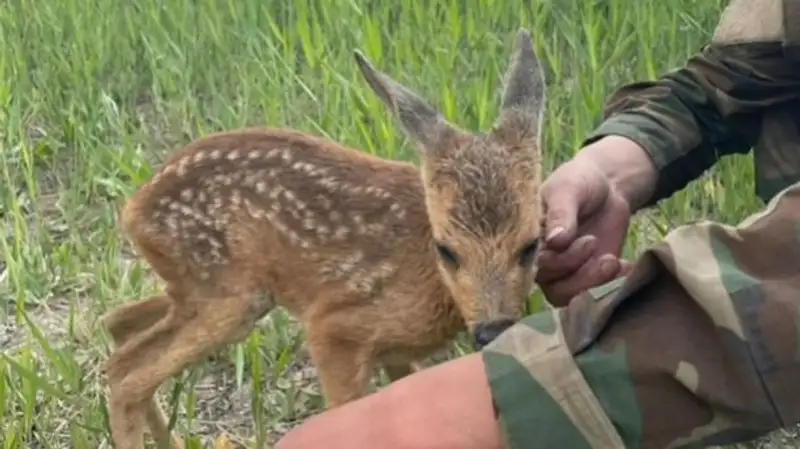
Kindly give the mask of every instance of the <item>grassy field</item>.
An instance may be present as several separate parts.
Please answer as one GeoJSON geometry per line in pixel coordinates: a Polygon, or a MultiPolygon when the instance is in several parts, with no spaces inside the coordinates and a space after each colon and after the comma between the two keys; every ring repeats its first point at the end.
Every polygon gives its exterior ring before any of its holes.
{"type": "MultiPolygon", "coordinates": [[[[287,126],[330,137],[348,145],[391,158],[414,158],[407,142],[358,73],[351,50],[361,48],[376,65],[425,96],[450,119],[470,129],[486,129],[496,117],[499,84],[517,29],[523,25],[534,33],[537,51],[546,63],[550,88],[545,141],[548,170],[569,158],[600,117],[604,98],[621,83],[652,77],[677,66],[709,39],[723,2],[719,0],[696,1],[548,0],[506,2],[497,0],[370,1],[142,0],[129,3],[92,0],[5,1],[0,11],[0,236],[0,351],[0,449],[110,447],[103,379],[98,367],[109,351],[109,341],[98,326],[98,318],[113,305],[148,295],[160,288],[115,229],[115,211],[172,149],[211,132],[254,125],[287,126]]],[[[319,387],[302,345],[302,331],[281,311],[274,312],[244,344],[233,347],[171,382],[159,393],[181,431],[190,431],[197,449],[223,433],[248,447],[269,447],[283,432],[320,409],[319,387]]],[[[636,219],[626,251],[629,258],[677,224],[704,217],[735,223],[760,205],[752,194],[752,167],[748,156],[725,159],[712,172],[655,210],[636,219]]],[[[783,447],[784,432],[768,443],[783,447]]]]}

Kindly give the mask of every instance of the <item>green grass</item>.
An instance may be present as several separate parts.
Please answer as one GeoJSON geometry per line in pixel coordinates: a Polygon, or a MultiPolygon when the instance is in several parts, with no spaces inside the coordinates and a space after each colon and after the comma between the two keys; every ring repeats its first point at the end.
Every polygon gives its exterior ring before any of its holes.
{"type": "MultiPolygon", "coordinates": [[[[253,125],[287,126],[326,136],[348,145],[391,158],[413,160],[414,154],[394,123],[358,73],[351,50],[361,48],[375,65],[424,95],[451,120],[471,129],[488,129],[497,113],[499,84],[519,26],[532,30],[538,52],[546,64],[550,88],[545,141],[547,171],[571,157],[586,134],[599,122],[604,98],[622,83],[653,77],[682,63],[710,37],[723,1],[540,0],[536,1],[464,0],[397,1],[341,0],[316,1],[192,0],[113,2],[94,0],[5,1],[0,11],[0,218],[0,264],[0,348],[8,357],[0,358],[0,449],[110,447],[103,378],[98,368],[110,348],[97,319],[113,305],[145,296],[159,288],[115,230],[115,211],[172,149],[211,132],[253,125]]],[[[190,429],[198,448],[203,438],[228,431],[234,440],[273,443],[281,433],[320,409],[317,381],[302,348],[302,331],[279,310],[246,341],[169,383],[161,392],[180,430],[190,429]]],[[[701,217],[734,223],[760,206],[752,194],[752,167],[748,156],[723,160],[712,172],[652,212],[635,220],[625,253],[631,257],[671,227],[701,217]]]]}

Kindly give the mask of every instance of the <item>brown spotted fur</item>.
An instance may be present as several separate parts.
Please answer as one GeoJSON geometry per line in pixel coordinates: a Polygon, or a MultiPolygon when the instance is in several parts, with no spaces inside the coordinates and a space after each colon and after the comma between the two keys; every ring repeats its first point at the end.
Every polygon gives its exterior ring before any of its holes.
{"type": "Polygon", "coordinates": [[[116,449],[139,449],[145,423],[160,448],[181,447],[180,440],[171,435],[153,394],[164,381],[214,351],[246,338],[258,320],[279,304],[304,323],[309,351],[319,373],[322,389],[330,408],[365,395],[374,365],[382,365],[393,380],[414,372],[413,364],[449,343],[459,331],[489,322],[519,319],[536,274],[534,255],[539,235],[540,127],[545,98],[544,81],[528,34],[522,31],[508,70],[500,117],[490,133],[473,134],[454,127],[416,95],[372,67],[359,52],[355,56],[366,81],[397,118],[421,155],[421,167],[375,157],[322,138],[287,129],[250,129],[214,134],[194,142],[177,152],[126,204],[119,221],[140,254],[166,283],[166,294],[121,306],[104,319],[117,347],[105,365],[110,389],[109,413],[116,449]],[[448,251],[458,260],[441,259],[448,251]]]}

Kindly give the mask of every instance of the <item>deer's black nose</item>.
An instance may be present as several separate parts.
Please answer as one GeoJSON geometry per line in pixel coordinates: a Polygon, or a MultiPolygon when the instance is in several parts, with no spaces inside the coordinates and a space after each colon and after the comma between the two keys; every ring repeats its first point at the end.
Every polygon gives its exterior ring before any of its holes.
{"type": "Polygon", "coordinates": [[[514,324],[513,320],[504,319],[495,321],[485,322],[478,324],[474,330],[473,333],[475,348],[479,350],[488,345],[506,330],[514,324]]]}

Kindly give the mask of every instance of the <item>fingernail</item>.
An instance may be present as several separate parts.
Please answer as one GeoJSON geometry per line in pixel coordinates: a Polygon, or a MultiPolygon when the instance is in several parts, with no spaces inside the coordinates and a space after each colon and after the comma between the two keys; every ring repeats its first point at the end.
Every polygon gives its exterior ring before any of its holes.
{"type": "Polygon", "coordinates": [[[564,228],[562,227],[557,227],[554,229],[547,235],[546,240],[549,241],[555,238],[559,235],[564,232],[564,228]]]}

